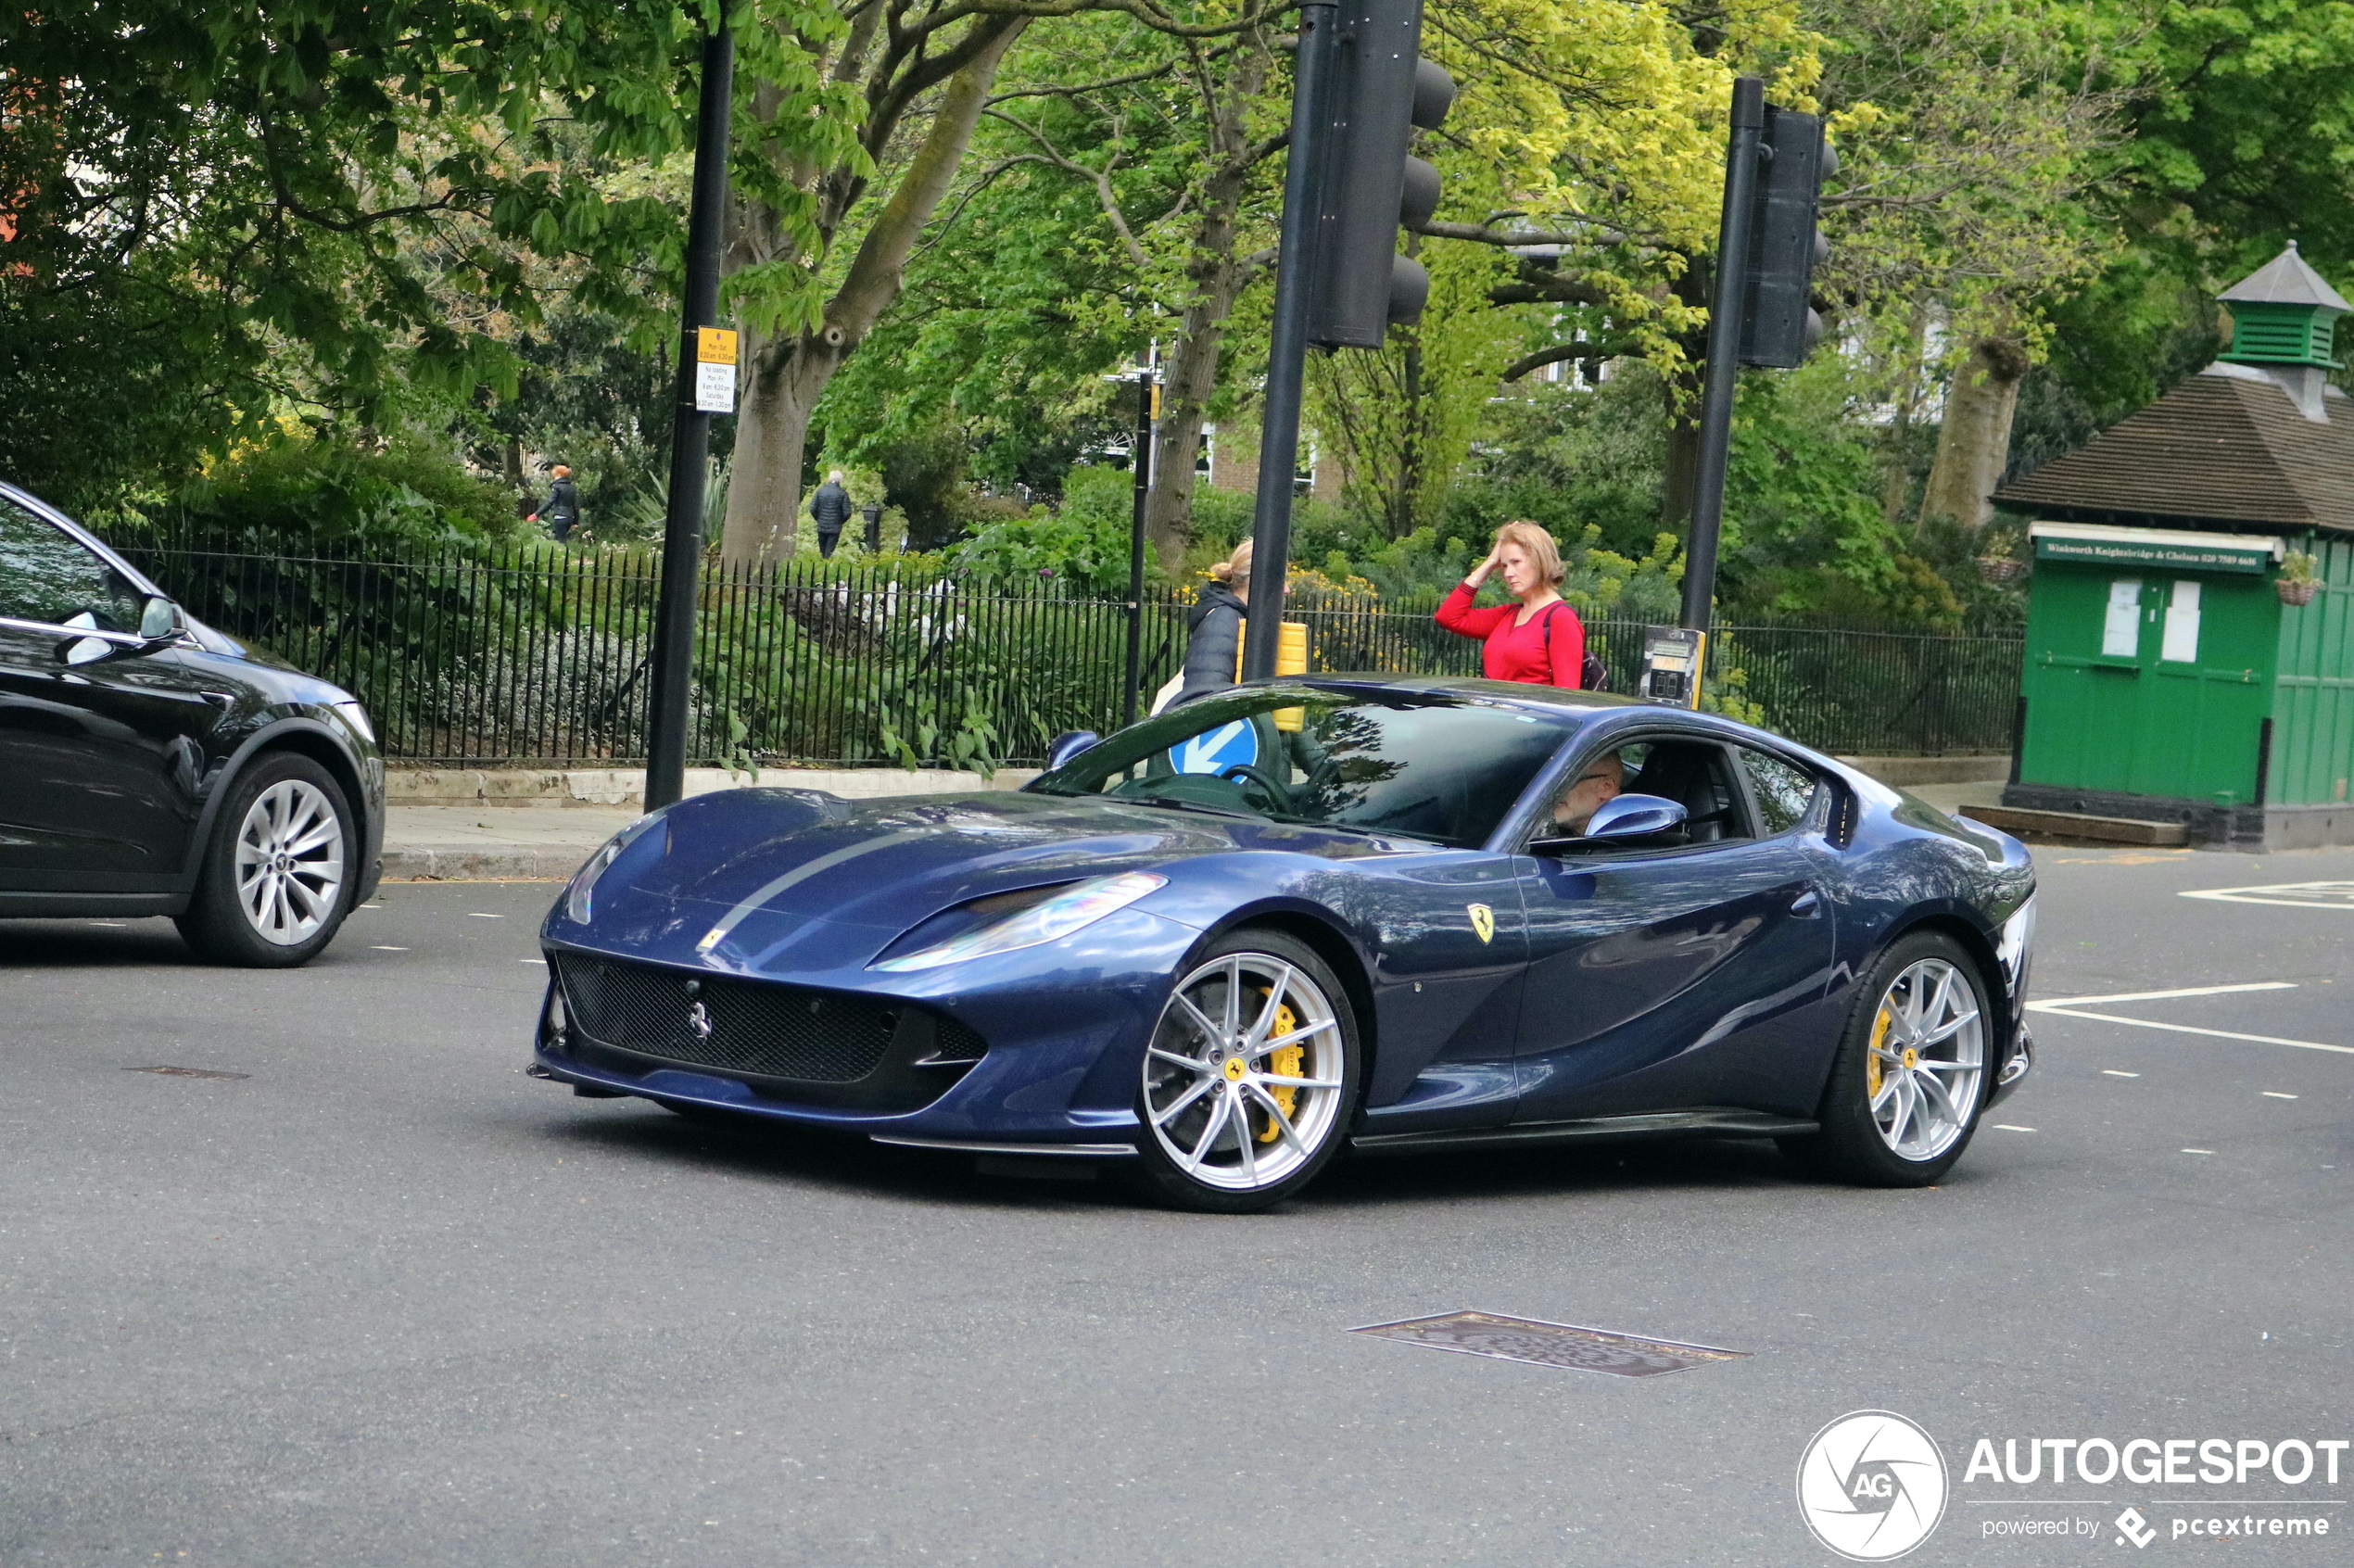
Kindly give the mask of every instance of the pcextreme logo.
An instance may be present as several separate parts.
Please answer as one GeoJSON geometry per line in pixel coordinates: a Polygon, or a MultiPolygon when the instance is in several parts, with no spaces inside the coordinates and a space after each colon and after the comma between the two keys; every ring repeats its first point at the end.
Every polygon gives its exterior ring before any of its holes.
{"type": "Polygon", "coordinates": [[[1941,1452],[1925,1430],[1903,1416],[1881,1410],[1861,1410],[1841,1417],[1821,1429],[1805,1447],[1798,1468],[1797,1497],[1802,1514],[1814,1536],[1829,1549],[1850,1561],[1878,1562],[1900,1557],[1923,1542],[1936,1527],[1947,1504],[1948,1476],[1941,1452]]]}

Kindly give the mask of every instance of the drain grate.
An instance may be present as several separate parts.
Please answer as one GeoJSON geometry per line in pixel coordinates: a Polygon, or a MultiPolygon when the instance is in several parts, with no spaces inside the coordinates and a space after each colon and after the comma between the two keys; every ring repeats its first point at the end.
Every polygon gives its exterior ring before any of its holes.
{"type": "Polygon", "coordinates": [[[167,1065],[159,1066],[130,1068],[123,1069],[159,1075],[210,1080],[243,1080],[251,1076],[244,1073],[221,1071],[167,1065]]]}
{"type": "Polygon", "coordinates": [[[1436,1349],[1533,1364],[1632,1377],[1656,1376],[1710,1363],[1745,1358],[1748,1353],[1477,1311],[1462,1312],[1360,1327],[1349,1332],[1393,1339],[1436,1349]]]}

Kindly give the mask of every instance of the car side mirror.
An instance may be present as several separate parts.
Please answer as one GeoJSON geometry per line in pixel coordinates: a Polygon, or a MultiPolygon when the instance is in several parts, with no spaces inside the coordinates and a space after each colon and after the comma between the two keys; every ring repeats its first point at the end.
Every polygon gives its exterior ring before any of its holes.
{"type": "Polygon", "coordinates": [[[1661,797],[1639,793],[1619,794],[1595,810],[1583,834],[1540,838],[1530,842],[1530,853],[1557,855],[1665,832],[1682,826],[1690,816],[1685,805],[1661,797]]]}
{"type": "Polygon", "coordinates": [[[179,607],[170,600],[160,597],[151,597],[145,601],[138,634],[143,640],[169,639],[177,636],[184,629],[184,621],[179,607]]]}
{"type": "Polygon", "coordinates": [[[1047,748],[1045,765],[1048,771],[1058,769],[1082,753],[1098,743],[1101,738],[1095,731],[1069,731],[1057,735],[1047,748]]]}

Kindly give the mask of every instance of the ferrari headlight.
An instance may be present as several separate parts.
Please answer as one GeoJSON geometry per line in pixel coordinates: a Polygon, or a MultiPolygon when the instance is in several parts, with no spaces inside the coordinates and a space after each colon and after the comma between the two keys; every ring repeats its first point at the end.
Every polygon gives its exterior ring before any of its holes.
{"type": "Polygon", "coordinates": [[[593,912],[593,889],[605,869],[635,841],[661,820],[659,814],[647,814],[630,824],[592,854],[576,875],[567,890],[566,907],[568,917],[576,924],[588,924],[593,912]]]}
{"type": "Polygon", "coordinates": [[[1082,881],[1006,918],[972,929],[940,944],[874,966],[879,969],[900,972],[923,970],[977,957],[1002,954],[1060,940],[1164,887],[1168,879],[1149,873],[1127,873],[1082,881]]]}

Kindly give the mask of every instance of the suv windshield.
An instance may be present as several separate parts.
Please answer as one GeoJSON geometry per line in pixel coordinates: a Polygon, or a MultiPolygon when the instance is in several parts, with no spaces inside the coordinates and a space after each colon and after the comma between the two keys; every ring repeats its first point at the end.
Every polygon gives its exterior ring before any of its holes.
{"type": "Polygon", "coordinates": [[[1480,846],[1569,733],[1560,724],[1505,706],[1442,696],[1384,696],[1279,687],[1251,689],[1198,701],[1120,732],[1028,787],[1035,793],[1103,796],[1177,808],[1212,810],[1283,822],[1343,827],[1418,838],[1463,848],[1480,846]]]}

